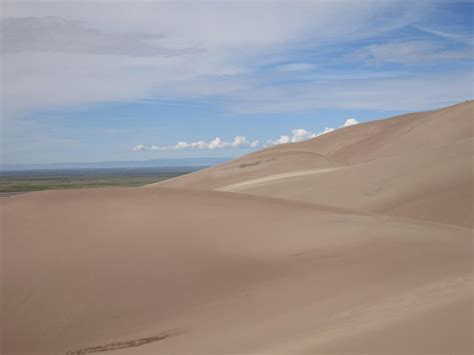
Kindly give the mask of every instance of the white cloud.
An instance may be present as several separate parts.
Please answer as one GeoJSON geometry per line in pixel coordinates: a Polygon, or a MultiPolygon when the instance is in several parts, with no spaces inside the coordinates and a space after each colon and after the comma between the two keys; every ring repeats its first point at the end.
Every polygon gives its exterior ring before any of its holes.
{"type": "Polygon", "coordinates": [[[139,144],[132,148],[132,150],[138,152],[146,150],[146,148],[143,144],[139,144]]]}
{"type": "Polygon", "coordinates": [[[288,143],[292,142],[298,142],[313,138],[317,136],[315,133],[308,132],[308,131],[302,128],[296,128],[298,129],[293,129],[292,132],[291,136],[287,135],[283,135],[276,139],[270,139],[266,141],[266,146],[268,146],[288,143]]]}
{"type": "Polygon", "coordinates": [[[176,150],[177,149],[183,149],[189,147],[189,144],[188,143],[184,141],[181,141],[179,142],[175,145],[176,150]]]}
{"type": "Polygon", "coordinates": [[[142,144],[139,144],[131,149],[138,152],[143,151],[168,151],[175,150],[196,149],[200,149],[213,150],[227,148],[256,148],[259,144],[259,140],[249,141],[245,136],[236,136],[232,142],[224,141],[219,137],[217,137],[212,140],[208,142],[204,141],[198,141],[189,143],[185,141],[180,141],[174,145],[170,146],[163,146],[153,145],[149,147],[142,144]]]}
{"type": "MultiPolygon", "coordinates": [[[[168,146],[163,146],[153,145],[149,147],[142,144],[140,144],[132,148],[133,151],[141,152],[142,151],[161,151],[182,150],[197,149],[214,150],[228,148],[256,148],[260,147],[260,140],[249,141],[245,136],[238,135],[231,141],[224,141],[219,136],[208,142],[202,140],[193,142],[180,141],[174,145],[168,146]]],[[[288,143],[299,142],[306,140],[334,131],[337,128],[330,128],[326,127],[322,132],[314,133],[302,128],[297,128],[292,130],[290,135],[282,135],[278,138],[274,139],[268,139],[263,146],[269,146],[288,143]]],[[[359,122],[354,118],[348,118],[340,128],[357,124],[359,122]]]]}
{"type": "Polygon", "coordinates": [[[332,128],[326,127],[323,131],[316,134],[316,136],[318,136],[331,132],[335,130],[335,128],[332,128]]]}
{"type": "Polygon", "coordinates": [[[225,141],[224,143],[219,137],[217,137],[213,140],[207,145],[208,149],[212,149],[223,148],[227,145],[225,141]]]}
{"type": "MultiPolygon", "coordinates": [[[[298,142],[317,137],[330,132],[336,130],[336,128],[331,128],[327,127],[321,132],[317,133],[313,133],[306,130],[302,128],[294,129],[293,128],[291,136],[284,135],[277,139],[270,139],[266,141],[266,146],[276,145],[281,144],[293,142],[298,142]]],[[[354,118],[348,118],[345,122],[340,128],[354,125],[360,123],[354,118]]]]}
{"type": "Polygon", "coordinates": [[[270,139],[266,141],[266,145],[268,146],[273,145],[283,144],[291,142],[291,138],[289,136],[283,135],[279,138],[272,140],[270,139]]]}
{"type": "Polygon", "coordinates": [[[343,126],[344,127],[345,127],[357,124],[360,123],[354,118],[348,118],[345,122],[343,126]]]}
{"type": "Polygon", "coordinates": [[[315,136],[313,133],[309,132],[302,128],[300,128],[292,130],[292,133],[291,142],[297,142],[309,139],[315,137],[315,136]]]}
{"type": "Polygon", "coordinates": [[[234,140],[231,145],[235,148],[242,147],[249,147],[254,148],[258,146],[259,142],[258,140],[251,141],[247,140],[244,136],[236,136],[234,139],[234,140]]]}

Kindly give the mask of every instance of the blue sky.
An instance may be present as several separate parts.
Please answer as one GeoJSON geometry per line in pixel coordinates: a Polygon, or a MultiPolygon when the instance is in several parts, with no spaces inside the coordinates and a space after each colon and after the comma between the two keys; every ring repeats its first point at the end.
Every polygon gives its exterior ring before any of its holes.
{"type": "Polygon", "coordinates": [[[229,157],[238,156],[267,145],[310,138],[329,128],[340,128],[350,118],[363,122],[407,112],[432,109],[473,98],[473,2],[368,0],[364,1],[262,2],[165,2],[138,1],[118,4],[108,1],[4,2],[2,20],[2,160],[4,164],[64,162],[192,157],[229,157]]]}

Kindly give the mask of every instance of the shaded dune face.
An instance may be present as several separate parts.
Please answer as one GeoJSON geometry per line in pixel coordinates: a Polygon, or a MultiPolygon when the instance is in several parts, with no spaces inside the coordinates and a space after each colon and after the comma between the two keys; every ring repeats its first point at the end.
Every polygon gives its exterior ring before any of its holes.
{"type": "Polygon", "coordinates": [[[308,141],[269,148],[216,167],[143,188],[44,191],[1,198],[2,354],[76,354],[108,352],[116,354],[459,354],[472,354],[473,273],[472,210],[473,102],[468,102],[432,112],[411,114],[341,129],[308,141]]]}

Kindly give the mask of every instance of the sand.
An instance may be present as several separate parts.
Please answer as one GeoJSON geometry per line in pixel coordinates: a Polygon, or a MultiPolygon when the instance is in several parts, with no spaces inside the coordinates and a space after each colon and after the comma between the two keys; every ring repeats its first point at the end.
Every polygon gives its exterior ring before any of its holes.
{"type": "Polygon", "coordinates": [[[2,354],[76,354],[109,351],[113,354],[468,354],[473,353],[473,325],[472,140],[473,102],[468,102],[437,111],[413,114],[345,128],[309,141],[270,148],[229,163],[143,188],[115,188],[34,192],[0,199],[2,217],[2,354]]]}

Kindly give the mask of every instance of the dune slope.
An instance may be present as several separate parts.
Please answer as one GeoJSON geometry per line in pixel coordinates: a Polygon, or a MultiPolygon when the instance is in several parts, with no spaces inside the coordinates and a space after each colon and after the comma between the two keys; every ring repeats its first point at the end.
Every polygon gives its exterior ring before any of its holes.
{"type": "Polygon", "coordinates": [[[471,227],[474,219],[473,208],[473,170],[474,143],[473,138],[474,100],[435,111],[410,114],[340,129],[307,141],[281,145],[245,156],[235,161],[158,184],[152,184],[147,187],[161,186],[228,191],[331,205],[456,225],[471,227]]]}
{"type": "Polygon", "coordinates": [[[348,127],[305,142],[278,146],[256,152],[235,161],[144,188],[46,191],[0,198],[1,224],[2,336],[0,353],[8,355],[33,354],[78,354],[108,352],[112,354],[400,354],[473,354],[473,195],[473,101],[439,110],[414,114],[348,127]]]}
{"type": "Polygon", "coordinates": [[[458,225],[472,228],[474,219],[473,208],[473,193],[472,162],[474,151],[474,139],[463,139],[461,141],[437,148],[420,150],[408,155],[396,156],[338,168],[296,171],[292,174],[279,174],[257,179],[246,180],[240,183],[222,187],[218,190],[266,196],[338,206],[437,222],[458,225]]]}
{"type": "MultiPolygon", "coordinates": [[[[445,319],[438,325],[431,325],[434,332],[461,354],[470,351],[471,342],[459,335],[459,329],[473,328],[466,317],[442,318],[451,307],[466,313],[471,305],[472,237],[469,229],[354,213],[349,210],[221,192],[198,192],[169,189],[103,189],[40,192],[2,199],[3,271],[3,350],[5,354],[48,354],[81,353],[80,349],[113,349],[119,354],[185,353],[192,354],[227,353],[314,353],[345,341],[349,346],[338,345],[338,351],[349,351],[356,336],[365,352],[376,351],[394,335],[388,330],[408,322],[420,335],[426,319],[445,319]],[[362,341],[374,330],[380,333],[375,344],[362,341]]],[[[398,335],[414,349],[430,351],[430,344],[425,337],[414,338],[400,331],[398,335]]]]}

